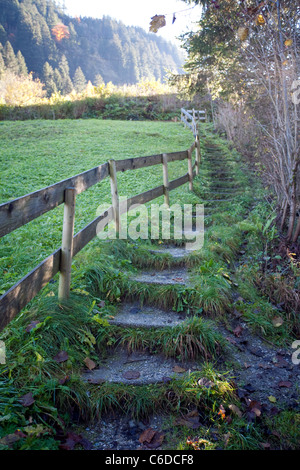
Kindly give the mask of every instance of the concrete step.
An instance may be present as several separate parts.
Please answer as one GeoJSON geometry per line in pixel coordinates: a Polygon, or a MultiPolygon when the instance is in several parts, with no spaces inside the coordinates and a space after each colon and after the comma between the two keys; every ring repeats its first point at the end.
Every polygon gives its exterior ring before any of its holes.
{"type": "Polygon", "coordinates": [[[112,383],[121,383],[125,385],[140,385],[162,383],[167,383],[171,379],[180,377],[184,374],[188,375],[189,371],[201,370],[201,365],[194,361],[190,362],[181,362],[172,358],[166,358],[162,355],[152,355],[146,351],[137,351],[129,354],[125,348],[117,348],[107,359],[99,361],[100,363],[98,367],[90,371],[83,373],[82,377],[84,381],[97,385],[105,382],[112,383]]]}
{"type": "Polygon", "coordinates": [[[186,285],[188,281],[188,274],[186,269],[179,269],[175,270],[170,270],[154,271],[142,272],[130,278],[133,281],[142,283],[164,285],[186,285]]]}
{"type": "Polygon", "coordinates": [[[113,319],[109,319],[108,322],[112,325],[135,328],[157,328],[174,327],[184,322],[186,318],[184,314],[171,311],[165,311],[156,307],[148,306],[142,306],[138,303],[134,303],[130,304],[123,304],[119,309],[117,313],[113,319]]]}

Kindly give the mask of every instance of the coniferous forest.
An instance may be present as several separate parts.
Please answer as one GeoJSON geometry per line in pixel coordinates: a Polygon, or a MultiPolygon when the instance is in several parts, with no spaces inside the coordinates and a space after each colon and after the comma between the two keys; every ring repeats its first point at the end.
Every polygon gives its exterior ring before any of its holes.
{"type": "Polygon", "coordinates": [[[126,26],[122,23],[107,17],[101,19],[85,18],[71,18],[52,0],[0,0],[0,70],[7,69],[18,75],[33,72],[33,77],[41,80],[45,85],[48,96],[57,91],[67,95],[73,89],[80,92],[89,80],[95,85],[110,81],[117,85],[137,83],[141,78],[152,78],[163,81],[167,70],[178,71],[183,63],[183,55],[175,45],[153,34],[146,33],[142,28],[126,26]]]}

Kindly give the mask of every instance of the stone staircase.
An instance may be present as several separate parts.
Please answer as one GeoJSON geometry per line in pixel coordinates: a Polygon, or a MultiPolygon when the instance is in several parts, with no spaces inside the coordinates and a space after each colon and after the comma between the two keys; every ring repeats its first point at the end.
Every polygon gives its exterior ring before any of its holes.
{"type": "MultiPolygon", "coordinates": [[[[167,381],[191,372],[195,370],[201,370],[201,360],[186,361],[179,357],[171,358],[145,350],[129,350],[120,345],[110,351],[106,359],[100,359],[98,367],[85,373],[83,379],[94,384],[100,384],[106,382],[139,385],[164,383],[167,381]]],[[[210,145],[206,145],[200,168],[201,181],[201,201],[208,207],[209,215],[205,214],[205,219],[209,219],[216,211],[224,211],[231,202],[233,194],[238,191],[242,192],[242,188],[235,182],[234,169],[238,163],[234,160],[225,158],[217,147],[210,143],[210,145]]],[[[187,314],[183,312],[166,311],[151,305],[140,305],[138,298],[134,303],[129,302],[120,306],[116,316],[108,320],[110,325],[125,329],[160,330],[174,328],[187,321],[187,314]]],[[[185,262],[192,253],[183,246],[176,246],[169,240],[164,246],[151,245],[148,250],[155,255],[168,253],[174,261],[175,268],[160,270],[149,270],[141,272],[137,275],[131,276],[131,280],[142,285],[177,285],[188,289],[191,285],[188,269],[185,262]],[[183,262],[178,264],[179,259],[183,262]]]]}

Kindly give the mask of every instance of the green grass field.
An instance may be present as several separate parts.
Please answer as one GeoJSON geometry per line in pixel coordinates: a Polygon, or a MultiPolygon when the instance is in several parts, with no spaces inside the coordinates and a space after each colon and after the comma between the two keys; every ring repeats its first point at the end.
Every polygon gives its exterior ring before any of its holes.
{"type": "MultiPolygon", "coordinates": [[[[112,158],[117,160],[166,152],[185,150],[193,143],[192,133],[180,124],[171,122],[154,122],[95,120],[76,120],[9,122],[0,122],[0,203],[6,202],[80,173],[103,163],[112,158]]],[[[63,204],[56,209],[49,212],[1,239],[0,244],[0,295],[26,274],[60,245],[62,224],[63,204]]],[[[75,233],[96,217],[96,212],[98,205],[111,202],[109,177],[77,197],[76,208],[75,233]]],[[[162,184],[162,167],[158,165],[149,168],[118,174],[119,195],[129,197],[162,184]]],[[[187,161],[173,163],[169,165],[169,178],[173,179],[187,172],[187,161]]],[[[188,189],[186,185],[171,192],[171,201],[178,202],[178,196],[188,189]]]]}

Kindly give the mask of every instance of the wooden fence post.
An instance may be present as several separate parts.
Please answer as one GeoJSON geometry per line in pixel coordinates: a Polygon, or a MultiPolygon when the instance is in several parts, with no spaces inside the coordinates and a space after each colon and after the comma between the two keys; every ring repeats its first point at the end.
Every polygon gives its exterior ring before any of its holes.
{"type": "Polygon", "coordinates": [[[75,212],[76,188],[66,188],[65,192],[64,211],[62,242],[59,282],[58,297],[61,301],[69,298],[70,293],[71,273],[73,242],[74,230],[75,212]]]}
{"type": "Polygon", "coordinates": [[[199,139],[199,135],[197,133],[196,138],[195,144],[196,158],[196,175],[198,175],[199,174],[201,158],[200,143],[199,139]]]}
{"type": "Polygon", "coordinates": [[[162,156],[163,172],[163,176],[164,196],[164,203],[167,205],[168,209],[170,205],[169,194],[169,187],[168,168],[168,156],[167,154],[163,154],[162,156]]]}
{"type": "Polygon", "coordinates": [[[109,170],[111,185],[111,189],[112,203],[114,218],[116,234],[120,234],[120,217],[119,200],[117,182],[117,178],[116,165],[115,160],[111,159],[108,163],[109,163],[109,170]]]}
{"type": "Polygon", "coordinates": [[[188,167],[189,183],[189,190],[192,191],[193,189],[193,172],[192,157],[192,153],[190,149],[187,152],[188,163],[188,167]]]}

